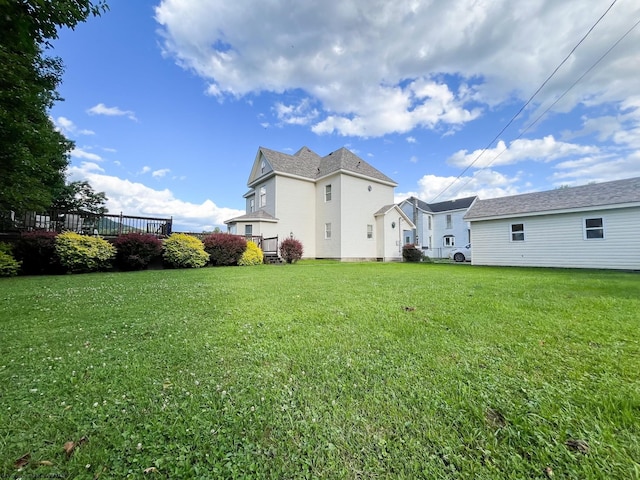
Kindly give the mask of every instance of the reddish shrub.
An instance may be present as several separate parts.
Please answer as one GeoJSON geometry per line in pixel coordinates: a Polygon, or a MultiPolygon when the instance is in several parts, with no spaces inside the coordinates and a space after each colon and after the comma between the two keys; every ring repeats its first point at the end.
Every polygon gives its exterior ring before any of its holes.
{"type": "Polygon", "coordinates": [[[301,242],[293,238],[289,238],[282,241],[280,247],[280,253],[281,257],[285,260],[285,262],[290,264],[295,262],[301,259],[303,252],[303,247],[301,242]]]}
{"type": "Polygon", "coordinates": [[[17,260],[22,262],[22,273],[28,275],[51,274],[58,274],[64,272],[55,251],[55,240],[58,233],[50,231],[34,231],[23,233],[17,242],[14,249],[14,255],[17,260]]]}
{"type": "Polygon", "coordinates": [[[403,260],[406,262],[420,262],[422,259],[422,252],[413,244],[407,244],[403,246],[402,251],[403,260]]]}
{"type": "Polygon", "coordinates": [[[209,255],[211,265],[219,266],[228,266],[237,265],[247,247],[247,243],[245,238],[235,235],[224,233],[215,233],[206,236],[203,240],[205,250],[209,255]]]}
{"type": "Polygon", "coordinates": [[[141,270],[147,268],[153,259],[161,256],[162,252],[162,241],[153,235],[136,233],[130,233],[119,236],[112,243],[117,248],[116,259],[116,264],[119,269],[124,270],[141,270]]]}

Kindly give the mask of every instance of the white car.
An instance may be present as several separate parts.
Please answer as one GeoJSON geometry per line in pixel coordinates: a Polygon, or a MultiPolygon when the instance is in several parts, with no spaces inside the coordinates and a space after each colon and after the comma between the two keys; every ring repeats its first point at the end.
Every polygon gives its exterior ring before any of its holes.
{"type": "Polygon", "coordinates": [[[449,258],[457,262],[471,261],[471,244],[468,244],[463,247],[456,248],[449,253],[449,258]]]}

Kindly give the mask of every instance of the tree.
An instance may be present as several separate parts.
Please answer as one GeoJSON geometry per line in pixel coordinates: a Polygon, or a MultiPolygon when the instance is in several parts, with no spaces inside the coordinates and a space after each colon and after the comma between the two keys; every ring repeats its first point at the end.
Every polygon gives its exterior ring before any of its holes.
{"type": "Polygon", "coordinates": [[[104,206],[107,200],[105,192],[95,192],[89,182],[85,181],[74,181],[64,186],[59,192],[52,204],[52,208],[57,209],[71,211],[80,211],[98,214],[108,213],[108,209],[104,206]]]}
{"type": "Polygon", "coordinates": [[[44,51],[51,47],[50,41],[58,37],[58,28],[65,27],[72,28],[92,15],[99,15],[108,8],[104,0],[94,2],[87,0],[0,0],[0,98],[0,211],[16,211],[41,210],[50,206],[56,192],[64,187],[64,173],[69,161],[68,153],[73,147],[73,143],[56,130],[47,113],[56,101],[61,100],[56,90],[61,80],[63,70],[62,61],[58,58],[44,55],[44,51]]]}

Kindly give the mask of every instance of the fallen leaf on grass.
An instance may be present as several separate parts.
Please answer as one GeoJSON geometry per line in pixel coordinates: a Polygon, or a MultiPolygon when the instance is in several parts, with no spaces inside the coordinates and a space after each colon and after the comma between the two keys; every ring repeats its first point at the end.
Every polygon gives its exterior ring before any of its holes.
{"type": "Polygon", "coordinates": [[[38,462],[38,465],[43,466],[54,466],[54,463],[50,461],[46,460],[43,460],[38,462]]]}
{"type": "Polygon", "coordinates": [[[69,457],[74,453],[75,449],[79,447],[88,442],[88,438],[86,436],[82,436],[77,442],[71,441],[66,442],[63,447],[67,457],[69,457]]]}
{"type": "Polygon", "coordinates": [[[73,453],[76,447],[76,442],[72,441],[67,441],[63,446],[63,448],[67,457],[70,457],[73,453]]]}
{"type": "Polygon", "coordinates": [[[30,453],[27,453],[15,461],[14,466],[17,469],[21,469],[26,466],[29,462],[31,457],[30,453]]]}
{"type": "Polygon", "coordinates": [[[548,478],[552,478],[554,474],[552,468],[548,466],[544,469],[545,474],[548,478]]]}
{"type": "Polygon", "coordinates": [[[155,467],[149,467],[143,470],[144,475],[145,474],[154,473],[158,473],[158,469],[155,467]]]}
{"type": "Polygon", "coordinates": [[[410,306],[405,306],[403,307],[404,311],[409,312],[413,311],[417,308],[416,307],[410,306]]]}
{"type": "Polygon", "coordinates": [[[585,455],[589,452],[589,447],[588,443],[584,440],[578,439],[568,439],[565,443],[566,446],[571,449],[585,455]]]}

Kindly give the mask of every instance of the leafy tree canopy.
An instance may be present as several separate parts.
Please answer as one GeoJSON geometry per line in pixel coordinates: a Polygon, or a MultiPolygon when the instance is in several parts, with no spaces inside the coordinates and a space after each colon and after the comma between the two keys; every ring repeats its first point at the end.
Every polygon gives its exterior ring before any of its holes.
{"type": "Polygon", "coordinates": [[[89,182],[85,181],[74,181],[64,186],[59,192],[52,205],[53,208],[71,211],[80,211],[100,214],[107,213],[108,209],[104,206],[107,200],[105,192],[95,192],[89,182]]]}
{"type": "Polygon", "coordinates": [[[69,162],[68,153],[73,147],[73,142],[65,138],[55,127],[49,117],[48,112],[54,102],[61,99],[56,90],[60,82],[63,70],[60,58],[43,55],[43,50],[50,47],[50,40],[57,38],[59,27],[73,28],[91,15],[98,15],[108,8],[105,1],[77,0],[0,0],[0,211],[42,210],[50,206],[56,192],[64,188],[64,172],[69,162]]]}

